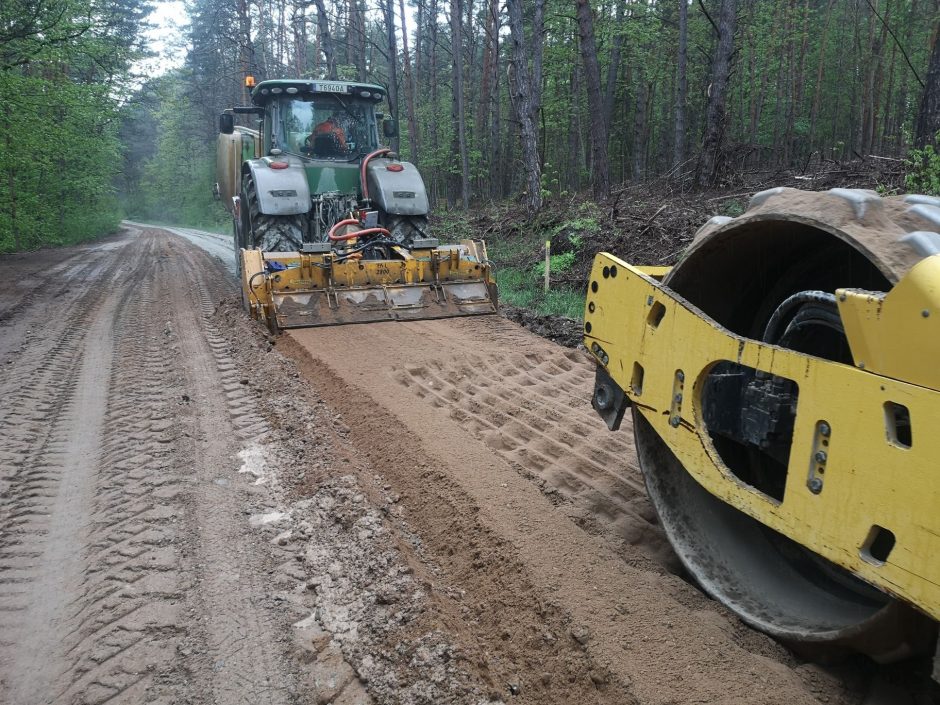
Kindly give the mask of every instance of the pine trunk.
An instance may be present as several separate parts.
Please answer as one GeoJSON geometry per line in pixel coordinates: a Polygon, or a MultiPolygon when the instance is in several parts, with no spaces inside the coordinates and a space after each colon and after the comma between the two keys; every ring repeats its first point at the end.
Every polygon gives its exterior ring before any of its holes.
{"type": "Polygon", "coordinates": [[[925,82],[925,87],[920,104],[916,122],[915,135],[915,143],[919,148],[929,143],[934,145],[938,143],[937,135],[940,130],[940,36],[940,20],[933,31],[933,42],[930,60],[925,82]]]}
{"type": "Polygon", "coordinates": [[[470,189],[469,178],[469,162],[467,146],[463,72],[462,25],[462,0],[451,0],[450,6],[451,12],[451,24],[453,83],[453,115],[455,134],[456,148],[460,161],[460,197],[463,209],[469,210],[470,189]]]}
{"type": "Polygon", "coordinates": [[[577,0],[577,14],[581,54],[583,62],[589,109],[593,117],[590,127],[593,195],[597,201],[605,200],[610,194],[609,162],[607,150],[607,125],[605,120],[604,105],[600,81],[600,72],[594,30],[593,13],[588,0],[577,0]]]}
{"type": "Polygon", "coordinates": [[[408,131],[411,162],[419,163],[420,152],[418,126],[416,114],[416,88],[409,51],[407,25],[404,0],[399,0],[401,22],[406,94],[406,99],[408,118],[408,131]]]}
{"type": "Polygon", "coordinates": [[[702,149],[697,170],[696,182],[700,189],[712,185],[718,177],[721,165],[721,161],[725,122],[725,106],[733,49],[733,39],[736,21],[736,0],[721,0],[718,24],[719,39],[712,62],[711,73],[711,84],[706,113],[705,130],[702,149]]]}
{"type": "Polygon", "coordinates": [[[328,78],[335,81],[338,78],[335,54],[335,51],[330,31],[329,20],[325,7],[324,0],[315,0],[317,11],[317,20],[318,32],[321,48],[326,61],[328,78]]]}
{"type": "MultiPolygon", "coordinates": [[[[532,43],[527,42],[524,31],[522,11],[523,0],[506,0],[512,50],[512,69],[510,83],[511,95],[518,123],[523,155],[523,162],[526,178],[526,205],[531,214],[542,208],[541,174],[536,127],[536,117],[539,111],[541,61],[535,59],[536,52],[541,53],[541,23],[537,20],[533,27],[532,43]],[[533,65],[531,73],[529,68],[530,46],[532,50],[533,65]]],[[[543,17],[544,0],[535,0],[536,18],[543,17]]]]}
{"type": "Polygon", "coordinates": [[[677,166],[686,159],[686,110],[688,90],[687,75],[688,31],[687,27],[688,19],[688,4],[686,0],[679,0],[677,75],[678,84],[675,109],[673,167],[677,166]]]}

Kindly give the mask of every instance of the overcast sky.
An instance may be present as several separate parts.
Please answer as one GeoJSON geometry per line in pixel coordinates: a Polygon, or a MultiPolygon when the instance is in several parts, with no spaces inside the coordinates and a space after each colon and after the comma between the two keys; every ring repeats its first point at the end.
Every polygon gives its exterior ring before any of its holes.
{"type": "MultiPolygon", "coordinates": [[[[134,69],[143,79],[155,76],[182,65],[186,51],[185,39],[181,33],[181,28],[185,27],[187,19],[184,0],[156,0],[154,10],[148,21],[154,26],[145,33],[149,47],[156,55],[155,57],[136,63],[134,69]]],[[[410,4],[406,4],[406,10],[409,35],[413,35],[415,28],[415,10],[410,4]]],[[[401,33],[398,25],[399,42],[401,33]]],[[[408,43],[413,46],[413,42],[408,43]]]]}
{"type": "Polygon", "coordinates": [[[153,27],[145,33],[150,50],[156,53],[155,57],[139,62],[135,66],[135,71],[145,77],[155,76],[182,65],[186,49],[180,28],[186,25],[187,19],[183,0],[158,0],[155,4],[155,9],[148,18],[153,27]]]}

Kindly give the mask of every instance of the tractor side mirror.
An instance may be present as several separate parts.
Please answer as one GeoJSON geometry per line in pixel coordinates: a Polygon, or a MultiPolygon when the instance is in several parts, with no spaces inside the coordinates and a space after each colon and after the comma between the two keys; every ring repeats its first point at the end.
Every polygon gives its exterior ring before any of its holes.
{"type": "Polygon", "coordinates": [[[382,121],[383,132],[384,136],[390,138],[395,137],[398,133],[398,122],[393,118],[387,118],[382,121]]]}
{"type": "Polygon", "coordinates": [[[230,134],[234,133],[235,117],[232,113],[221,113],[219,117],[219,132],[223,134],[230,134]]]}

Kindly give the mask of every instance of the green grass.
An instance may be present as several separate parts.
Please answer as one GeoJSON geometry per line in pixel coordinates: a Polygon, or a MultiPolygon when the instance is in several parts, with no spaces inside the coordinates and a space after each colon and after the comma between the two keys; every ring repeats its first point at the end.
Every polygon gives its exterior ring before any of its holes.
{"type": "Polygon", "coordinates": [[[543,280],[534,271],[516,268],[502,268],[497,271],[497,277],[501,302],[534,311],[542,315],[558,315],[580,320],[583,316],[585,301],[585,293],[561,287],[551,290],[545,294],[543,290],[543,280]]]}
{"type": "MultiPolygon", "coordinates": [[[[530,310],[540,315],[559,315],[579,320],[583,318],[586,292],[557,284],[547,293],[543,292],[544,276],[544,243],[564,231],[568,233],[569,241],[576,250],[582,245],[584,235],[596,231],[599,215],[594,204],[580,207],[574,214],[574,218],[560,224],[546,225],[537,221],[511,234],[493,233],[484,236],[489,258],[495,263],[501,303],[530,310]]],[[[462,212],[444,210],[438,213],[439,220],[434,227],[435,235],[447,241],[455,241],[461,238],[477,238],[481,236],[468,216],[462,212]]],[[[556,275],[569,271],[576,256],[574,252],[556,253],[551,256],[551,272],[556,275]]],[[[507,213],[491,213],[492,220],[496,222],[508,220],[507,213]]]]}
{"type": "MultiPolygon", "coordinates": [[[[571,251],[565,253],[550,255],[550,266],[549,268],[551,273],[560,274],[569,271],[575,260],[575,253],[571,251]]],[[[544,260],[537,263],[534,268],[535,274],[544,278],[545,270],[545,263],[544,260]]]]}

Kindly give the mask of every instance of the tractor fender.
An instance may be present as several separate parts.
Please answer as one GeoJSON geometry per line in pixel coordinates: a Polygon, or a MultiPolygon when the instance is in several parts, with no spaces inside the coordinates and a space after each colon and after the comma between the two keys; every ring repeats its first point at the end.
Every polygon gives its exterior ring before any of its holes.
{"type": "Polygon", "coordinates": [[[377,158],[369,162],[367,169],[368,186],[370,199],[386,213],[400,215],[426,215],[429,211],[429,203],[426,188],[420,173],[413,163],[381,158],[377,158]],[[400,166],[401,170],[396,169],[400,166]]]}
{"type": "Polygon", "coordinates": [[[300,159],[286,156],[268,157],[246,161],[242,169],[243,175],[250,175],[255,184],[260,212],[267,215],[289,215],[306,214],[311,208],[311,198],[306,172],[300,159]],[[273,162],[289,164],[286,168],[270,168],[273,162]]]}

